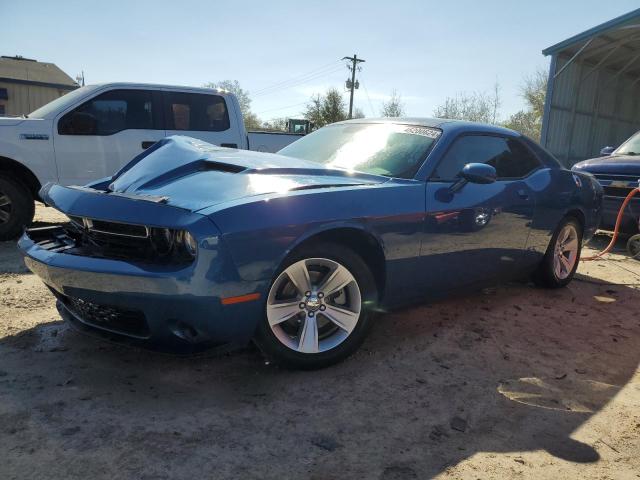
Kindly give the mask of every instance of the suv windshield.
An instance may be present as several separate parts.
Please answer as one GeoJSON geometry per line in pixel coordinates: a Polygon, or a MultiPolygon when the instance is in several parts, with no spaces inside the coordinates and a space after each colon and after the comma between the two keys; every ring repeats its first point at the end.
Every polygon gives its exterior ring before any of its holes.
{"type": "Polygon", "coordinates": [[[396,124],[379,124],[348,123],[327,126],[296,141],[278,152],[280,154],[320,163],[332,168],[339,168],[393,177],[412,178],[420,167],[433,143],[441,134],[440,130],[428,127],[396,124]]]}
{"type": "Polygon", "coordinates": [[[640,131],[630,138],[617,149],[612,153],[615,155],[640,155],[640,131]]]}
{"type": "Polygon", "coordinates": [[[46,117],[51,112],[56,111],[76,102],[76,100],[86,95],[87,91],[91,89],[91,87],[82,87],[71,91],[68,93],[48,103],[27,115],[28,118],[32,118],[41,119],[46,117]]]}

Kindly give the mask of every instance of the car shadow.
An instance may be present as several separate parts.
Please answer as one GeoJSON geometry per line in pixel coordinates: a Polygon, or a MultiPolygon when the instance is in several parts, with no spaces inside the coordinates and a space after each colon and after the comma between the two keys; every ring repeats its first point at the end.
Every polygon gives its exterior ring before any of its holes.
{"type": "Polygon", "coordinates": [[[566,462],[593,463],[600,461],[602,449],[615,448],[611,440],[578,431],[594,418],[633,378],[640,361],[640,321],[635,310],[640,302],[640,291],[584,276],[562,290],[540,290],[524,284],[512,284],[379,316],[371,335],[357,354],[341,364],[316,372],[287,371],[266,363],[255,349],[217,356],[175,357],[116,345],[77,333],[61,322],[49,322],[0,340],[0,441],[6,452],[0,471],[5,479],[29,470],[31,477],[100,478],[125,477],[184,478],[195,472],[216,471],[216,478],[430,478],[481,452],[506,453],[517,459],[520,453],[542,450],[566,462]]]}

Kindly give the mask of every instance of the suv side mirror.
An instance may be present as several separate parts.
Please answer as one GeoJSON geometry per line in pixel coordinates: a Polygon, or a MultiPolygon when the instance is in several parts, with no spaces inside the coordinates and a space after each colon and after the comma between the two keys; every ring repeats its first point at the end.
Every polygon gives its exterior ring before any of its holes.
{"type": "Polygon", "coordinates": [[[615,149],[614,147],[610,146],[606,146],[601,149],[600,154],[602,156],[608,156],[612,154],[615,149]]]}
{"type": "Polygon", "coordinates": [[[78,111],[74,111],[70,116],[66,116],[61,120],[61,124],[59,126],[59,134],[76,135],[97,135],[97,119],[91,114],[78,111]]]}
{"type": "Polygon", "coordinates": [[[480,163],[468,163],[462,169],[458,176],[468,182],[480,184],[487,184],[495,182],[497,177],[496,169],[491,165],[480,163]]]}

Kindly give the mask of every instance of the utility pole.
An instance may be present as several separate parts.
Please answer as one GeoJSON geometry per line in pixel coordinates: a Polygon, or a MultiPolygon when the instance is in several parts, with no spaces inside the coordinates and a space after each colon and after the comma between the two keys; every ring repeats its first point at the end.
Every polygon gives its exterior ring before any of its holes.
{"type": "Polygon", "coordinates": [[[349,67],[351,71],[351,80],[347,82],[347,88],[350,88],[350,97],[348,118],[351,119],[353,112],[353,108],[354,90],[359,87],[359,83],[356,83],[355,76],[357,65],[366,61],[363,59],[358,59],[356,54],[354,54],[353,57],[343,57],[342,61],[343,60],[348,60],[353,64],[349,67]]]}

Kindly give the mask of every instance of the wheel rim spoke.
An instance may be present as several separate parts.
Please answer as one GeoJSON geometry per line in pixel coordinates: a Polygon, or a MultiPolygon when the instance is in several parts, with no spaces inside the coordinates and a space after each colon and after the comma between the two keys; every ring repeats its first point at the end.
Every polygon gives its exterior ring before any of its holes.
{"type": "Polygon", "coordinates": [[[306,264],[303,260],[290,266],[286,271],[287,275],[300,294],[303,295],[308,291],[311,290],[311,283],[308,269],[306,264]]]}
{"type": "Polygon", "coordinates": [[[6,211],[0,209],[0,223],[4,223],[8,221],[10,217],[10,213],[6,211]]]}
{"type": "Polygon", "coordinates": [[[568,252],[572,253],[577,250],[578,244],[578,242],[576,238],[571,238],[570,240],[563,245],[563,252],[568,252]]]}
{"type": "Polygon", "coordinates": [[[339,291],[353,281],[353,277],[347,269],[340,265],[337,266],[337,267],[319,287],[318,290],[324,292],[325,296],[330,295],[339,291]]]}
{"type": "Polygon", "coordinates": [[[559,258],[561,263],[564,268],[565,273],[569,273],[571,271],[572,267],[571,263],[567,257],[565,255],[561,254],[559,258]]]}
{"type": "Polygon", "coordinates": [[[268,305],[268,320],[271,326],[277,325],[292,318],[301,312],[298,300],[291,302],[285,302],[268,305]]]}
{"type": "Polygon", "coordinates": [[[11,205],[11,201],[7,195],[3,194],[0,193],[0,207],[11,205]]]}
{"type": "Polygon", "coordinates": [[[334,305],[326,305],[326,309],[322,313],[322,315],[347,333],[351,333],[357,324],[359,314],[351,311],[340,308],[334,305]]]}
{"type": "Polygon", "coordinates": [[[305,353],[319,353],[318,331],[317,324],[315,315],[311,316],[307,315],[300,336],[300,340],[298,348],[299,351],[305,353]]]}
{"type": "Polygon", "coordinates": [[[274,281],[270,289],[266,304],[267,322],[276,339],[285,346],[297,352],[307,354],[315,354],[333,349],[346,340],[357,326],[361,316],[362,298],[358,283],[347,267],[331,259],[319,257],[311,257],[294,263],[285,268],[274,281]]]}

